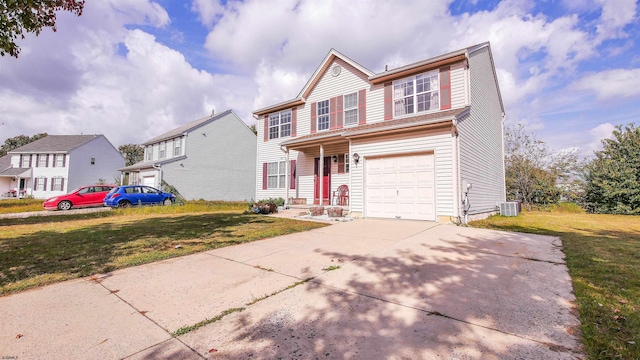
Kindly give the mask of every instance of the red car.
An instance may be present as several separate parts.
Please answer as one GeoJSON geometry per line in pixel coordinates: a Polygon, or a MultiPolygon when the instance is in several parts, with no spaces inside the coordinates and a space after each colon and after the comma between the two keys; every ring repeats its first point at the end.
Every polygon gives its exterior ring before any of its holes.
{"type": "Polygon", "coordinates": [[[116,186],[114,185],[91,185],[80,187],[67,194],[48,198],[43,204],[43,208],[49,210],[68,210],[72,208],[87,207],[96,207],[103,206],[103,200],[108,192],[116,186]]]}

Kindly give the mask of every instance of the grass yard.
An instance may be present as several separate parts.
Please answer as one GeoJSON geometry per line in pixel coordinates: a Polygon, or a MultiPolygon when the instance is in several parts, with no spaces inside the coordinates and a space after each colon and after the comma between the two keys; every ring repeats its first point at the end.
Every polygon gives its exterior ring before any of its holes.
{"type": "Polygon", "coordinates": [[[42,205],[44,200],[40,199],[8,199],[0,201],[0,213],[14,213],[23,212],[42,211],[43,209],[42,205]]]}
{"type": "Polygon", "coordinates": [[[0,296],[60,281],[112,271],[118,269],[227,246],[326,226],[322,224],[242,213],[247,208],[245,203],[224,203],[197,201],[181,206],[132,208],[95,213],[72,215],[58,215],[20,219],[0,219],[0,296]]]}
{"type": "Polygon", "coordinates": [[[470,226],[556,236],[561,238],[577,300],[586,352],[591,359],[640,359],[640,216],[586,214],[581,212],[563,212],[561,207],[560,211],[546,212],[536,211],[523,213],[516,217],[495,216],[485,220],[472,222],[470,226]]]}

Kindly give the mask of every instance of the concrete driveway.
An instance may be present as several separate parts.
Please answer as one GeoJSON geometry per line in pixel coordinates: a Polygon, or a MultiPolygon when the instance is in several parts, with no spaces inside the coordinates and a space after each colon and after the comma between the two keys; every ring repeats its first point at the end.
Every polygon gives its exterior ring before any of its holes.
{"type": "Polygon", "coordinates": [[[428,359],[435,358],[472,359],[583,359],[571,282],[557,238],[468,228],[424,222],[365,219],[335,224],[321,229],[221,249],[127,269],[95,277],[71,281],[0,298],[0,356],[15,356],[19,359],[157,359],[161,358],[182,359],[217,358],[240,359],[428,359]],[[211,319],[231,309],[236,311],[178,337],[172,332],[211,319]]]}

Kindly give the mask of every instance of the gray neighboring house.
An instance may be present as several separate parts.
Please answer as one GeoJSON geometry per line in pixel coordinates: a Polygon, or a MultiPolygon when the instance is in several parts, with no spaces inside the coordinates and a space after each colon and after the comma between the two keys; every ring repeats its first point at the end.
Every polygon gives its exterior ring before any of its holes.
{"type": "Polygon", "coordinates": [[[50,135],[13,150],[0,160],[0,193],[4,196],[19,195],[27,195],[42,199],[66,193],[80,186],[97,183],[100,179],[111,184],[120,176],[117,170],[125,164],[125,159],[115,147],[108,141],[104,135],[50,135]]]}
{"type": "Polygon", "coordinates": [[[247,201],[253,197],[255,191],[256,171],[255,167],[257,142],[256,136],[232,109],[227,111],[190,122],[147,141],[142,144],[145,149],[143,161],[120,169],[123,176],[128,174],[128,183],[145,185],[162,188],[163,182],[176,188],[185,199],[194,199],[236,201],[247,201]]]}

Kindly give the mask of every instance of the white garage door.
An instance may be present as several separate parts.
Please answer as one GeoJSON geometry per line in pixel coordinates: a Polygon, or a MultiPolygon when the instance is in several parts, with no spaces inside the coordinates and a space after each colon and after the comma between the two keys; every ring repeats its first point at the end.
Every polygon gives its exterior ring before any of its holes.
{"type": "Polygon", "coordinates": [[[155,176],[147,176],[143,177],[142,185],[148,186],[155,187],[155,176]]]}
{"type": "Polygon", "coordinates": [[[422,220],[435,220],[434,187],[434,165],[433,154],[421,154],[404,156],[367,159],[366,164],[366,216],[371,217],[394,218],[422,220]]]}

